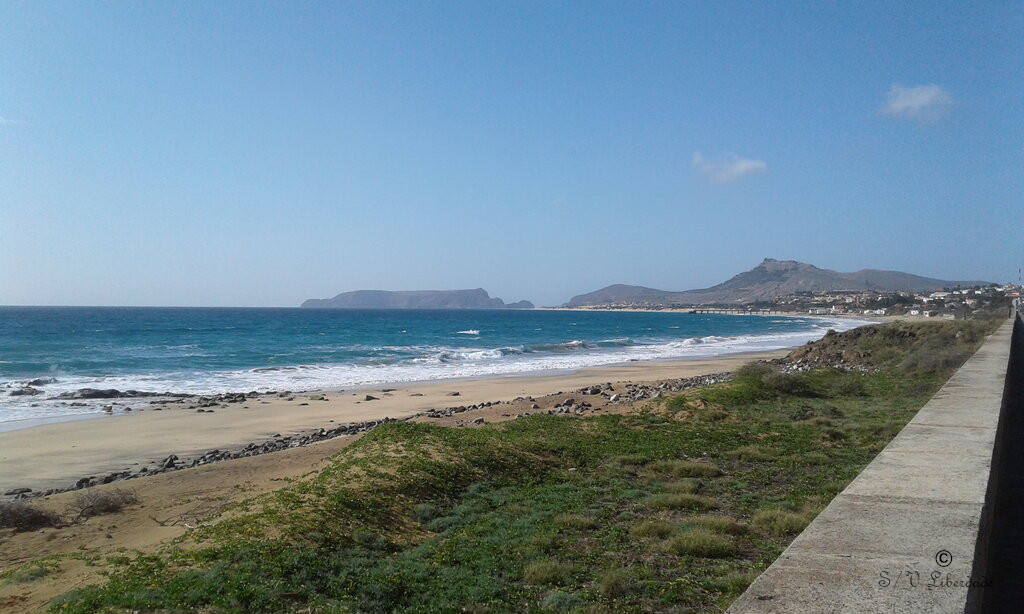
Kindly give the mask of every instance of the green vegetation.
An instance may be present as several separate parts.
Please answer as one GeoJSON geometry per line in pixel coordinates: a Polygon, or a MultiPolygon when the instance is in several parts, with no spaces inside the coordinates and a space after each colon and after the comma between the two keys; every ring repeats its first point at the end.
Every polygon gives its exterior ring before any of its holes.
{"type": "Polygon", "coordinates": [[[876,454],[980,342],[985,327],[970,321],[870,327],[827,337],[825,351],[809,346],[797,350],[809,359],[836,352],[871,370],[863,373],[821,368],[795,375],[779,374],[775,368],[751,367],[733,382],[690,391],[650,405],[634,414],[582,418],[539,415],[476,429],[460,429],[396,422],[377,429],[331,458],[329,466],[311,477],[242,504],[160,553],[112,562],[108,582],[68,594],[52,606],[58,612],[198,611],[207,612],[570,612],[721,611],[876,454]]]}

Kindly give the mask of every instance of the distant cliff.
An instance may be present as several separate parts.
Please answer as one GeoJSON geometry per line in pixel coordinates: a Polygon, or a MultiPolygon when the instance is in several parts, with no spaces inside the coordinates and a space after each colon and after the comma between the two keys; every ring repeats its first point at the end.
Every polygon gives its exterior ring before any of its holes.
{"type": "Polygon", "coordinates": [[[428,291],[396,291],[362,290],[342,293],[330,299],[308,299],[300,305],[304,308],[365,309],[469,309],[534,308],[530,301],[520,301],[506,305],[501,298],[491,298],[486,290],[479,289],[428,291]]]}
{"type": "Polygon", "coordinates": [[[866,269],[850,273],[838,272],[795,261],[782,261],[766,258],[761,264],[711,288],[682,291],[667,291],[638,286],[614,285],[586,294],[573,297],[567,305],[576,306],[609,304],[640,303],[693,305],[706,304],[738,304],[767,300],[801,291],[875,291],[926,292],[958,286],[968,287],[988,284],[982,281],[952,281],[923,277],[902,272],[866,269]]]}

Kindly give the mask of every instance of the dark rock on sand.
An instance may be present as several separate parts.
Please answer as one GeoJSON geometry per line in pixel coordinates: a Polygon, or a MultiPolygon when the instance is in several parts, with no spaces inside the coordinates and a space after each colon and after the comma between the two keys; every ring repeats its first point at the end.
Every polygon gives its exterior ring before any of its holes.
{"type": "Polygon", "coordinates": [[[179,393],[162,393],[132,390],[102,389],[83,388],[75,391],[62,393],[52,398],[57,399],[99,399],[122,398],[157,397],[187,398],[194,395],[179,393]]]}

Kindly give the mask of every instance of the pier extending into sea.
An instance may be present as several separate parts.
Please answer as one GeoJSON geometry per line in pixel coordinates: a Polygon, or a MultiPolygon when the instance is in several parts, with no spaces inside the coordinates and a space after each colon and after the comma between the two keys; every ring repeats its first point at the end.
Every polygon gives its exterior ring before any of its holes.
{"type": "Polygon", "coordinates": [[[777,613],[793,614],[838,613],[974,613],[997,614],[1021,611],[1024,595],[1024,496],[1024,318],[1018,315],[1000,327],[845,490],[837,496],[728,610],[730,614],[777,613]]]}

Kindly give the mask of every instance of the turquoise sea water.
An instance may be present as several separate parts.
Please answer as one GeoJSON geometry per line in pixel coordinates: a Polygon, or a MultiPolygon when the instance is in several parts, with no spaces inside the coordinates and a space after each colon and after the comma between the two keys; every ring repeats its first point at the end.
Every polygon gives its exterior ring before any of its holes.
{"type": "Polygon", "coordinates": [[[199,393],[246,391],[333,389],[364,385],[567,370],[641,360],[684,359],[788,347],[821,337],[828,328],[847,329],[861,323],[853,320],[694,314],[508,310],[383,310],[0,307],[0,422],[96,413],[102,403],[74,406],[48,397],[83,388],[199,393]],[[43,392],[34,396],[13,396],[8,393],[37,378],[57,380],[33,386],[43,392]]]}

